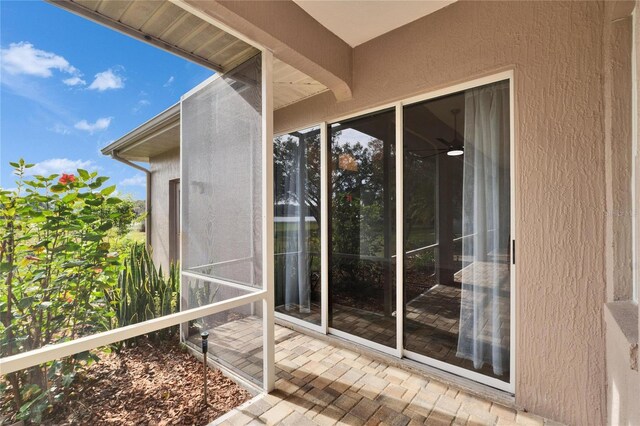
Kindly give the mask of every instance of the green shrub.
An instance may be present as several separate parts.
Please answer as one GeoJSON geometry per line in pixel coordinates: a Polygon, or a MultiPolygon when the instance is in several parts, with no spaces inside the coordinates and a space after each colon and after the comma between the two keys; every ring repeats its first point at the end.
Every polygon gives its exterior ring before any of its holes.
{"type": "MultiPolygon", "coordinates": [[[[119,253],[122,244],[113,230],[116,225],[128,225],[127,219],[112,214],[122,201],[114,196],[115,186],[102,186],[109,178],[79,169],[73,174],[28,177],[28,169],[33,166],[22,160],[11,164],[17,177],[17,190],[0,190],[0,355],[4,357],[26,352],[48,345],[67,341],[109,329],[114,315],[105,296],[116,283],[121,266],[119,253]]],[[[94,354],[84,353],[8,375],[0,391],[9,393],[15,414],[12,418],[39,422],[55,402],[59,402],[78,371],[97,358],[94,354]]]]}
{"type": "MultiPolygon", "coordinates": [[[[110,306],[114,309],[117,326],[121,327],[177,312],[180,304],[179,269],[177,265],[172,264],[167,278],[163,275],[162,268],[157,270],[144,244],[136,243],[130,247],[128,255],[124,260],[124,267],[118,277],[117,286],[106,293],[110,306]]],[[[154,338],[166,338],[175,334],[178,326],[152,333],[154,338]]]]}

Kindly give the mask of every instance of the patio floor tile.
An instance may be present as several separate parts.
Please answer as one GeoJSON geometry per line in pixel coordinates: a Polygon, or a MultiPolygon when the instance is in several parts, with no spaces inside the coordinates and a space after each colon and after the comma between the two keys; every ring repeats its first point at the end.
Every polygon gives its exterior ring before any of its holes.
{"type": "Polygon", "coordinates": [[[270,394],[254,398],[251,403],[238,408],[212,424],[242,426],[252,424],[278,424],[296,426],[319,425],[430,425],[545,425],[556,424],[534,415],[516,410],[473,395],[429,378],[349,350],[276,325],[276,390],[270,394]]]}

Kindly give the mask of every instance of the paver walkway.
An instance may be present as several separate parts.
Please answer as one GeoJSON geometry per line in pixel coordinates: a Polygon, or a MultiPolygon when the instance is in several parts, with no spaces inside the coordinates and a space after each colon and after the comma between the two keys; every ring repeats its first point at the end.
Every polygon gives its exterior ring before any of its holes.
{"type": "Polygon", "coordinates": [[[379,362],[367,356],[291,330],[280,326],[276,326],[276,390],[268,395],[262,395],[228,413],[216,423],[221,425],[276,424],[301,426],[308,425],[413,425],[417,424],[440,425],[533,425],[556,424],[533,415],[515,410],[469,394],[424,376],[379,362]]]}

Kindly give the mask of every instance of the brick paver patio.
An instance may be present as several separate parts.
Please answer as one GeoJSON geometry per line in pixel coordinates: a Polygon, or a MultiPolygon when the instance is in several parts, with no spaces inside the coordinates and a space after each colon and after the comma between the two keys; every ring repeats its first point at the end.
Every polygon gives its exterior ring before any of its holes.
{"type": "Polygon", "coordinates": [[[280,326],[276,326],[276,390],[269,395],[261,395],[227,414],[213,423],[223,425],[276,424],[302,426],[307,425],[413,425],[417,424],[440,425],[539,425],[556,423],[475,396],[422,375],[377,361],[370,357],[280,326]]]}

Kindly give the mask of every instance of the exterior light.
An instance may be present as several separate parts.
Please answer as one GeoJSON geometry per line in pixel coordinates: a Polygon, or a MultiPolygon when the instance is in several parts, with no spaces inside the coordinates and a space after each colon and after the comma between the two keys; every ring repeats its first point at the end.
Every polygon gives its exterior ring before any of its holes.
{"type": "Polygon", "coordinates": [[[460,156],[464,154],[464,153],[463,149],[459,148],[452,148],[447,151],[447,155],[450,156],[460,156]]]}
{"type": "Polygon", "coordinates": [[[209,332],[205,331],[201,333],[202,342],[203,364],[204,388],[204,401],[205,407],[207,404],[207,362],[208,342],[209,332]]]}

